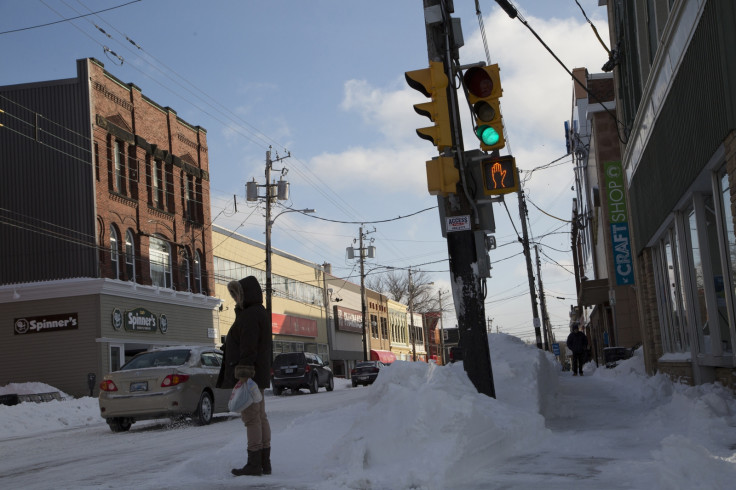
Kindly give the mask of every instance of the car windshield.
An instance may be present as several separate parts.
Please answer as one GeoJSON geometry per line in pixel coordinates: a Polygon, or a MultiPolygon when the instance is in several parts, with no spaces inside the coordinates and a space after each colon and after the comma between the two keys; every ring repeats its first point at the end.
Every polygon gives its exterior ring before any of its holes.
{"type": "Polygon", "coordinates": [[[299,364],[303,358],[303,354],[299,353],[288,353],[286,354],[282,354],[278,355],[274,361],[274,365],[277,366],[292,365],[299,364]]]}
{"type": "Polygon", "coordinates": [[[190,350],[186,349],[178,350],[165,350],[144,352],[136,356],[123,366],[120,370],[127,370],[156,367],[167,367],[180,366],[186,363],[190,355],[190,350]]]}

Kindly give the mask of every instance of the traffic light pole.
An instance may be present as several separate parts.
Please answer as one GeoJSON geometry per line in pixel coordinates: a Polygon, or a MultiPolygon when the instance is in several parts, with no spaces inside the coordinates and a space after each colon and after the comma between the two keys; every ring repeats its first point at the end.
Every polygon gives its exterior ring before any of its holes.
{"type": "MultiPolygon", "coordinates": [[[[485,311],[481,280],[475,267],[477,261],[474,231],[468,230],[447,231],[447,241],[452,288],[459,329],[460,343],[464,357],[463,365],[468,377],[479,392],[495,398],[495,392],[487,333],[485,326],[485,311]]],[[[465,172],[462,166],[463,145],[460,128],[457,93],[454,87],[453,58],[457,56],[457,49],[452,32],[450,2],[439,0],[423,0],[429,62],[443,62],[449,81],[447,89],[447,98],[451,117],[452,137],[453,144],[451,149],[462,178],[465,172]],[[442,21],[429,23],[427,14],[428,10],[441,12],[442,21]]],[[[472,224],[478,220],[477,210],[464,188],[464,183],[457,184],[457,192],[446,197],[438,197],[438,204],[444,208],[444,216],[470,216],[472,224]]]]}

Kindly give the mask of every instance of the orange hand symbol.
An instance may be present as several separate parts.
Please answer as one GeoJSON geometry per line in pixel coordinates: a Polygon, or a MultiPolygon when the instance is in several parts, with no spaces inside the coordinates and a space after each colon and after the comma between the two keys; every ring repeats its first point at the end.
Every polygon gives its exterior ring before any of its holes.
{"type": "Polygon", "coordinates": [[[502,167],[500,163],[497,162],[492,166],[491,175],[494,185],[494,189],[497,189],[502,186],[506,175],[507,171],[502,169],[502,167]],[[496,176],[500,174],[500,178],[498,182],[496,176]]]}

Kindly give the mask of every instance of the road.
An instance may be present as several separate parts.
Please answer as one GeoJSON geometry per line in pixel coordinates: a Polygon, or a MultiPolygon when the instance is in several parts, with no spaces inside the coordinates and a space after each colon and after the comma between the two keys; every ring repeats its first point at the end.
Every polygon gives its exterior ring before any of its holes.
{"type": "MultiPolygon", "coordinates": [[[[230,462],[239,458],[230,451],[222,452],[223,447],[240,445],[244,456],[246,436],[241,420],[233,415],[216,416],[209,426],[195,426],[185,423],[175,425],[162,421],[146,421],[135,423],[129,432],[113,434],[103,421],[92,427],[55,431],[47,434],[7,439],[2,442],[0,453],[0,488],[17,489],[158,488],[202,488],[202,480],[192,484],[186,470],[181,472],[182,478],[178,480],[174,468],[195,467],[198,460],[207,462],[214,457],[222,460],[222,470],[209,463],[207,468],[197,471],[212,471],[212,479],[207,488],[242,488],[243,481],[229,475],[230,462]]],[[[316,416],[327,407],[348,405],[362,399],[366,389],[339,389],[327,394],[322,388],[317,394],[308,394],[305,390],[297,394],[265,398],[274,439],[296,419],[312,413],[316,416]]],[[[262,485],[248,488],[294,488],[295,481],[269,477],[262,485]]]]}

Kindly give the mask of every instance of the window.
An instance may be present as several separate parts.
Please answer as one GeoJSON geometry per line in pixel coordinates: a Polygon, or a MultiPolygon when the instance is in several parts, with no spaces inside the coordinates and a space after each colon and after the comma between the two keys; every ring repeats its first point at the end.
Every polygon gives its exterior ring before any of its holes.
{"type": "Polygon", "coordinates": [[[151,177],[152,185],[151,194],[152,204],[155,208],[162,209],[164,208],[164,193],[165,185],[163,171],[163,163],[159,160],[154,160],[151,165],[151,177]]]}
{"type": "Polygon", "coordinates": [[[371,336],[374,338],[378,338],[378,328],[377,317],[374,315],[370,315],[371,336]]]}
{"type": "Polygon", "coordinates": [[[721,195],[720,206],[723,217],[723,228],[726,239],[726,262],[726,275],[730,277],[730,285],[733,294],[733,288],[736,287],[736,237],[734,233],[734,219],[731,205],[734,197],[729,184],[728,175],[725,170],[722,170],[718,179],[719,191],[721,195]]]}
{"type": "Polygon", "coordinates": [[[95,142],[94,145],[94,153],[93,157],[94,159],[95,177],[98,182],[100,181],[100,172],[99,151],[99,147],[97,142],[95,142]]]}
{"type": "Polygon", "coordinates": [[[198,293],[202,293],[202,288],[201,265],[201,259],[199,251],[196,251],[194,261],[194,285],[195,289],[194,292],[198,293]]]}
{"type": "Polygon", "coordinates": [[[152,285],[167,288],[171,288],[172,285],[171,250],[169,243],[158,237],[153,236],[150,240],[150,269],[152,285]]]}
{"type": "Polygon", "coordinates": [[[110,225],[110,252],[111,256],[112,276],[113,279],[119,279],[120,274],[119,255],[119,239],[118,234],[114,226],[110,225]]]}
{"type": "Polygon", "coordinates": [[[195,194],[194,181],[194,177],[191,175],[186,175],[185,178],[186,213],[186,219],[193,221],[197,221],[197,212],[195,194]]]}
{"type": "Polygon", "coordinates": [[[703,265],[702,261],[695,208],[691,205],[686,212],[687,226],[689,230],[688,238],[689,242],[689,252],[690,269],[692,272],[692,287],[694,292],[696,308],[694,310],[698,335],[698,341],[700,348],[700,352],[711,353],[710,330],[707,307],[703,265]]]}
{"type": "Polygon", "coordinates": [[[380,317],[381,331],[381,338],[386,339],[388,339],[388,332],[387,319],[382,317],[381,319],[380,317]]]}
{"type": "Polygon", "coordinates": [[[185,291],[191,292],[191,280],[190,273],[191,275],[190,264],[190,255],[187,249],[183,249],[182,268],[182,282],[184,286],[185,291]]]}
{"type": "Polygon", "coordinates": [[[125,183],[125,159],[123,142],[115,141],[114,144],[114,153],[115,175],[115,190],[121,194],[126,194],[125,183]]]}
{"type": "Polygon", "coordinates": [[[133,234],[129,228],[126,232],[125,252],[126,272],[126,277],[128,281],[136,282],[135,267],[135,248],[133,234]]]}

